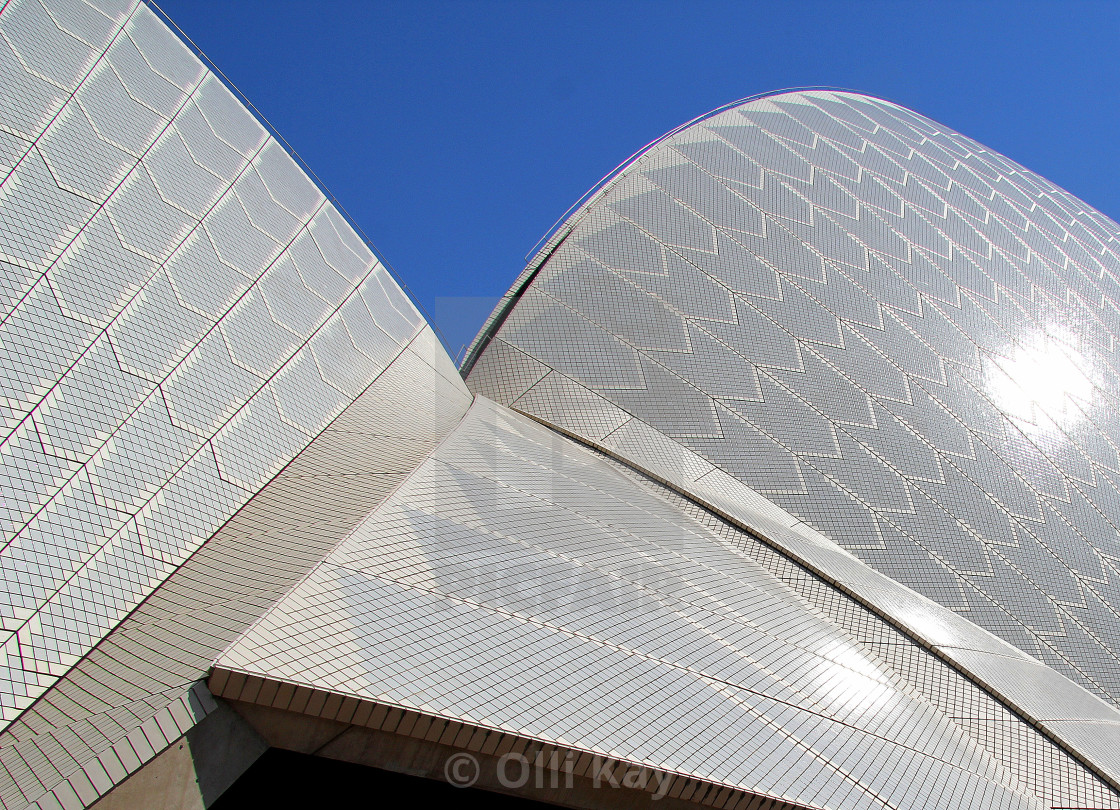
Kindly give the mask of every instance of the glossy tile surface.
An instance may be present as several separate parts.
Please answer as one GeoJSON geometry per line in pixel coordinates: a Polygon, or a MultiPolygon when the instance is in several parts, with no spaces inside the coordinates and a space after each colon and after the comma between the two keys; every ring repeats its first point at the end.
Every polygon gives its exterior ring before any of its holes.
{"type": "Polygon", "coordinates": [[[752,101],[699,122],[664,139],[616,176],[569,220],[529,268],[469,361],[471,389],[593,441],[630,441],[612,431],[659,434],[663,464],[680,464],[682,450],[754,490],[878,570],[1004,639],[1115,706],[1120,704],[1120,494],[1120,418],[1115,338],[1120,331],[1120,227],[1077,199],[970,139],[893,104],[853,94],[805,91],[752,101]]]}
{"type": "Polygon", "coordinates": [[[0,13],[0,426],[0,533],[0,720],[11,721],[86,654],[364,390],[422,328],[424,321],[367,247],[285,151],[147,6],[13,0],[0,13]]]}
{"type": "MultiPolygon", "coordinates": [[[[1120,807],[1116,670],[1116,550],[1112,346],[1116,226],[1019,167],[903,109],[852,94],[802,93],[755,101],[670,135],[589,202],[517,284],[518,300],[471,358],[470,392],[420,314],[336,209],[250,113],[145,5],[77,0],[14,0],[0,7],[0,621],[0,806],[86,808],[158,755],[217,707],[205,684],[260,683],[319,690],[326,706],[378,705],[656,768],[712,787],[712,796],[768,795],[817,807],[1120,807]]],[[[226,696],[269,705],[263,689],[226,696]]]]}
{"type": "Polygon", "coordinates": [[[211,712],[216,707],[203,682],[215,657],[297,582],[414,469],[464,414],[472,399],[431,329],[426,327],[398,358],[290,464],[255,496],[94,649],[0,734],[0,807],[51,806],[78,791],[82,807],[131,775],[211,712]]]}
{"type": "Polygon", "coordinates": [[[814,806],[877,807],[1033,807],[1039,800],[990,751],[762,565],[728,545],[671,501],[631,479],[622,467],[519,415],[479,398],[463,421],[419,468],[297,587],[218,659],[215,671],[250,675],[407,708],[648,765],[814,806]],[[942,792],[930,797],[933,773],[942,792]]]}

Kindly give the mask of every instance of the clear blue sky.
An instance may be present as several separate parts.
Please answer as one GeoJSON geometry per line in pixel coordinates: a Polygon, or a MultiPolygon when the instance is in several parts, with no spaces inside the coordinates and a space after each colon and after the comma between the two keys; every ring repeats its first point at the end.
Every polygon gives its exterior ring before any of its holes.
{"type": "Polygon", "coordinates": [[[1120,2],[903,2],[825,2],[580,1],[296,2],[281,0],[162,0],[161,6],[282,133],[357,221],[443,332],[453,355],[472,338],[489,308],[522,269],[526,252],[579,196],[637,148],[686,120],[737,98],[787,87],[824,85],[863,91],[901,103],[989,145],[1078,195],[1116,220],[1120,215],[1120,2]]]}

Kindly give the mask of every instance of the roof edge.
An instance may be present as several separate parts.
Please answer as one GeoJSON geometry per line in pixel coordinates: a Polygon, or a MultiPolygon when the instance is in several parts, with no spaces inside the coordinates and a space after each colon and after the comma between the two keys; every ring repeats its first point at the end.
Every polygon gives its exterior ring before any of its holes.
{"type": "Polygon", "coordinates": [[[824,86],[800,86],[759,93],[726,103],[679,125],[651,141],[629,156],[593,185],[556,220],[525,256],[527,264],[494,308],[468,347],[459,368],[461,375],[466,378],[491,338],[498,330],[521,295],[555,250],[574,228],[576,223],[631,165],[665,141],[693,126],[727,111],[751,102],[802,92],[827,92],[840,93],[883,101],[908,109],[894,101],[847,88],[824,86]]]}

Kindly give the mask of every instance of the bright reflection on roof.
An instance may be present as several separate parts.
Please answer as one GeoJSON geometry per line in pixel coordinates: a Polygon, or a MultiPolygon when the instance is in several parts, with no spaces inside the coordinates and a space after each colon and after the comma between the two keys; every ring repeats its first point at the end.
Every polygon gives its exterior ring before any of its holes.
{"type": "Polygon", "coordinates": [[[847,659],[842,665],[831,661],[823,662],[813,668],[810,682],[806,685],[815,697],[839,715],[849,711],[868,712],[882,707],[897,697],[892,685],[882,682],[882,674],[863,656],[857,653],[851,656],[842,656],[847,659]],[[849,668],[848,663],[855,664],[856,669],[849,668]]]}
{"type": "Polygon", "coordinates": [[[1039,427],[1052,424],[1062,428],[1071,426],[1084,416],[1084,409],[1091,399],[1093,388],[1091,363],[1073,347],[1075,341],[1064,327],[1051,326],[1026,336],[1007,358],[994,358],[998,368],[987,375],[987,386],[995,404],[1012,417],[1039,427]],[[1045,418],[1039,418],[1037,411],[1041,411],[1045,418]]]}

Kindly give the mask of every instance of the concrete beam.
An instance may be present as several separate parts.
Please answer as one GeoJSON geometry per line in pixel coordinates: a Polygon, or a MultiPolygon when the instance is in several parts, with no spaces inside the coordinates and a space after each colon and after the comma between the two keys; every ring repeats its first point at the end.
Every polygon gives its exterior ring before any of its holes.
{"type": "Polygon", "coordinates": [[[205,810],[265,752],[269,745],[250,725],[220,700],[218,708],[153,759],[93,805],[96,810],[205,810]]]}

